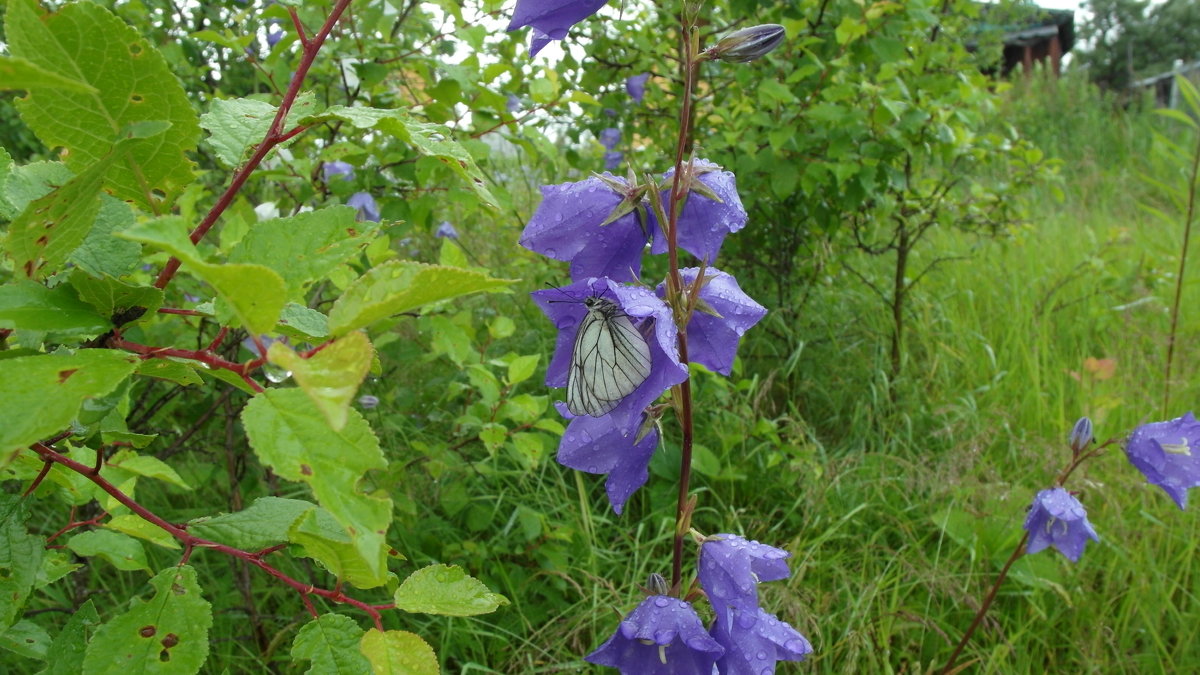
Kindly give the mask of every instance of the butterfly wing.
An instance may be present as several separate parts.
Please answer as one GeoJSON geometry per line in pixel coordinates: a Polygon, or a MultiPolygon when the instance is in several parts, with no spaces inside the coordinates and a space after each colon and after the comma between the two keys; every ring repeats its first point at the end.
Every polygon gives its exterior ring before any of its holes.
{"type": "Polygon", "coordinates": [[[567,407],[575,415],[601,416],[609,412],[646,380],[650,373],[651,356],[647,341],[615,303],[601,299],[590,303],[589,309],[578,329],[568,376],[567,407]]]}

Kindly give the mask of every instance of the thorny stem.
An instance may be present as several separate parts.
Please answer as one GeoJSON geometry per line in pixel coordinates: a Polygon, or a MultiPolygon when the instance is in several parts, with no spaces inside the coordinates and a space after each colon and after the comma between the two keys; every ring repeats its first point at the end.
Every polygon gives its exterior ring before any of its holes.
{"type": "MultiPolygon", "coordinates": [[[[44,461],[60,465],[86,478],[138,516],[165,531],[180,541],[185,551],[180,564],[186,563],[192,551],[198,548],[214,550],[244,561],[262,570],[297,591],[311,614],[315,617],[317,613],[311,601],[313,595],[324,598],[330,602],[346,604],[360,609],[370,616],[379,630],[383,630],[380,611],[394,608],[394,604],[371,604],[348,596],[339,589],[332,590],[317,588],[293,578],[263,560],[266,555],[275,551],[281,547],[272,547],[256,552],[246,551],[207,540],[188,533],[184,528],[168,522],[152,512],[97,473],[93,473],[91,467],[73,460],[42,443],[35,443],[32,448],[44,461]]],[[[71,526],[76,526],[87,523],[76,523],[71,526]]]]}
{"type": "MultiPolygon", "coordinates": [[[[352,0],[338,0],[321,28],[313,37],[306,38],[293,10],[292,16],[301,40],[303,49],[300,62],[265,137],[256,148],[250,160],[235,173],[230,184],[201,222],[189,235],[193,245],[202,239],[232,202],[234,198],[250,175],[273,148],[304,131],[307,127],[297,127],[289,131],[284,132],[284,123],[299,93],[302,84],[322,45],[338,20],[352,0]]],[[[167,286],[181,265],[179,259],[172,257],[157,278],[154,285],[161,289],[167,286]]]]}
{"type": "MultiPolygon", "coordinates": [[[[685,12],[682,23],[684,91],[680,117],[680,127],[676,151],[674,172],[668,206],[667,235],[669,270],[667,280],[669,297],[679,297],[683,286],[679,268],[677,240],[680,203],[688,187],[682,180],[685,152],[691,132],[692,92],[697,71],[698,37],[693,19],[685,12]]],[[[693,448],[693,417],[690,379],[685,379],[678,387],[678,396],[681,431],[681,456],[675,532],[674,533],[671,584],[672,592],[678,592],[682,582],[682,564],[684,543],[690,520],[688,497],[693,448]]],[[[686,327],[687,316],[683,315],[678,331],[679,362],[687,369],[689,359],[686,327]]]]}
{"type": "Polygon", "coordinates": [[[1164,390],[1162,414],[1164,418],[1169,416],[1168,412],[1171,386],[1171,374],[1177,329],[1190,235],[1194,215],[1198,173],[1200,173],[1200,132],[1197,132],[1197,145],[1193,155],[1188,194],[1188,205],[1180,255],[1179,269],[1176,281],[1174,298],[1171,311],[1170,328],[1167,341],[1167,350],[1164,377],[1164,390]]]}

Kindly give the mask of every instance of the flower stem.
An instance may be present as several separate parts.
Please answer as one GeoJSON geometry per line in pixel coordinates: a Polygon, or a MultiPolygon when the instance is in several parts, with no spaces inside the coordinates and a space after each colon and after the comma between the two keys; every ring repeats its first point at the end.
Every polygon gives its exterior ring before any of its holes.
{"type": "Polygon", "coordinates": [[[1171,311],[1170,326],[1167,342],[1167,348],[1164,377],[1164,389],[1162,414],[1164,418],[1169,417],[1169,406],[1171,386],[1171,375],[1176,337],[1191,229],[1195,211],[1195,203],[1197,188],[1197,178],[1200,173],[1200,131],[1198,131],[1196,148],[1193,155],[1188,191],[1188,204],[1181,246],[1179,268],[1176,280],[1174,298],[1171,311]]]}
{"type": "Polygon", "coordinates": [[[994,600],[999,588],[1005,579],[1011,567],[1025,552],[1025,548],[1030,534],[1026,532],[1001,570],[976,614],[974,620],[957,645],[954,651],[941,671],[941,675],[947,675],[951,673],[957,659],[982,621],[994,600]]]}
{"type": "MultiPolygon", "coordinates": [[[[677,232],[681,202],[687,191],[687,184],[683,182],[684,157],[691,133],[692,93],[698,66],[698,36],[693,18],[684,12],[682,38],[684,89],[672,184],[669,196],[667,228],[668,259],[669,269],[667,282],[669,298],[679,298],[683,287],[678,261],[677,232]]],[[[677,388],[681,430],[681,456],[676,518],[673,547],[671,586],[673,592],[678,592],[682,582],[682,562],[685,537],[690,525],[690,510],[688,506],[688,497],[693,447],[693,418],[690,380],[686,379],[677,388]]],[[[677,312],[679,359],[686,369],[688,363],[687,314],[677,312]]]]}

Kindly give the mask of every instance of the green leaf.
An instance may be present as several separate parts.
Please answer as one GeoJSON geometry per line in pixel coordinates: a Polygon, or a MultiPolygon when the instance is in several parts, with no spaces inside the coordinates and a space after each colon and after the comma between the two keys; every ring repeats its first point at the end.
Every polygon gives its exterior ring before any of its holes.
{"type": "Polygon", "coordinates": [[[329,335],[328,324],[328,317],[319,311],[294,303],[289,303],[283,308],[276,331],[291,338],[302,341],[317,341],[329,335]]]}
{"type": "Polygon", "coordinates": [[[58,433],[70,426],[84,400],[107,395],[134,371],[139,361],[137,357],[114,350],[90,349],[71,355],[39,355],[0,360],[0,400],[7,402],[0,409],[0,465],[7,464],[13,455],[33,443],[58,433]]]}
{"type": "Polygon", "coordinates": [[[313,282],[324,278],[339,265],[362,251],[374,236],[379,224],[370,222],[356,222],[356,209],[346,206],[335,206],[290,217],[273,219],[257,223],[229,253],[228,263],[250,262],[267,266],[276,271],[286,283],[289,300],[302,301],[305,289],[313,282]]]}
{"type": "Polygon", "coordinates": [[[68,167],[78,172],[99,162],[130,125],[144,121],[169,121],[171,132],[134,142],[128,154],[110,172],[106,181],[115,196],[149,208],[152,203],[170,202],[193,178],[193,165],[184,155],[195,147],[200,132],[192,106],[163,56],[131,27],[95,3],[69,3],[58,12],[44,15],[35,0],[10,0],[5,25],[10,53],[64,78],[85,82],[98,91],[87,95],[60,89],[37,89],[16,102],[22,118],[47,147],[66,147],[68,167]]]}
{"type": "Polygon", "coordinates": [[[62,89],[85,94],[94,94],[98,91],[88,83],[48,71],[23,58],[0,57],[0,90],[18,90],[37,91],[47,89],[62,89]]]}
{"type": "Polygon", "coordinates": [[[28,620],[21,620],[0,634],[0,648],[31,659],[42,661],[46,659],[47,651],[51,641],[50,636],[42,627],[28,620]]]}
{"type": "Polygon", "coordinates": [[[865,35],[868,29],[865,23],[848,15],[843,17],[842,21],[835,30],[835,39],[839,45],[844,45],[865,35]]]}
{"type": "Polygon", "coordinates": [[[137,367],[136,374],[162,379],[186,386],[202,384],[203,379],[197,372],[192,362],[177,361],[167,358],[157,358],[144,361],[137,367]]]}
{"type": "Polygon", "coordinates": [[[468,575],[459,566],[431,565],[415,572],[406,578],[394,594],[394,600],[398,609],[413,613],[423,613],[453,616],[471,616],[488,613],[509,602],[504,596],[493,593],[478,580],[468,575]]]}
{"type": "Polygon", "coordinates": [[[367,494],[359,491],[359,484],[366,471],[384,468],[387,464],[377,441],[367,422],[356,410],[350,410],[345,428],[334,431],[309,396],[299,389],[270,389],[251,400],[243,409],[242,420],[252,448],[262,461],[285,479],[309,484],[320,505],[328,510],[347,531],[364,559],[370,562],[372,575],[381,580],[386,572],[386,531],[391,520],[392,502],[384,493],[367,494]]]}
{"type": "Polygon", "coordinates": [[[540,359],[540,355],[523,355],[515,357],[509,364],[507,380],[509,385],[513,385],[526,380],[535,373],[540,359]]]}
{"type": "Polygon", "coordinates": [[[359,647],[370,663],[373,675],[440,675],[440,668],[436,653],[421,637],[411,632],[394,630],[382,631],[372,628],[363,635],[359,647]]]}
{"type": "Polygon", "coordinates": [[[155,246],[178,258],[190,271],[213,287],[220,297],[228,302],[239,322],[253,333],[262,334],[272,330],[286,302],[285,281],[274,271],[261,265],[245,264],[211,264],[203,261],[188,237],[186,226],[181,217],[169,216],[141,223],[122,232],[119,236],[155,246]]]}
{"type": "Polygon", "coordinates": [[[193,673],[199,671],[207,656],[209,647],[208,631],[212,624],[211,606],[202,596],[193,567],[184,565],[168,567],[149,581],[156,593],[147,603],[135,599],[131,609],[107,622],[97,631],[86,652],[83,670],[84,675],[130,675],[131,665],[140,674],[162,674],[193,673]]]}
{"type": "Polygon", "coordinates": [[[373,268],[353,283],[336,301],[329,315],[331,334],[342,335],[393,315],[412,310],[425,304],[478,292],[496,290],[510,284],[516,280],[496,279],[477,271],[443,267],[408,261],[393,261],[373,268]]]}
{"type": "Polygon", "coordinates": [[[176,550],[182,548],[177,539],[156,525],[133,514],[125,514],[112,517],[103,524],[106,529],[150,542],[165,548],[176,550]]]}
{"type": "Polygon", "coordinates": [[[463,179],[485,205],[496,209],[497,201],[490,191],[483,176],[474,159],[464,147],[454,140],[451,130],[443,125],[418,121],[409,116],[406,111],[397,109],[391,110],[362,107],[333,106],[320,113],[300,120],[301,124],[310,125],[332,120],[341,120],[361,129],[377,129],[411,145],[422,155],[438,159],[463,179]]]}
{"type": "Polygon", "coordinates": [[[123,450],[110,458],[106,465],[106,471],[113,471],[109,479],[122,482],[126,479],[116,471],[123,471],[133,475],[143,476],[166,482],[186,490],[193,489],[190,485],[180,477],[172,467],[155,457],[148,455],[140,455],[128,450],[123,450]]]}
{"type": "Polygon", "coordinates": [[[51,289],[30,280],[0,286],[0,328],[19,329],[57,334],[61,336],[94,336],[103,333],[113,327],[106,317],[99,315],[92,306],[80,300],[70,286],[63,284],[51,289]]]}
{"type": "Polygon", "coordinates": [[[364,332],[358,331],[346,335],[329,344],[306,360],[281,341],[273,342],[268,351],[268,360],[291,372],[297,383],[316,405],[333,430],[338,431],[345,426],[350,406],[355,394],[370,368],[376,352],[364,332]]]}
{"type": "MultiPolygon", "coordinates": [[[[236,99],[216,99],[212,101],[209,111],[200,117],[199,124],[212,135],[206,140],[221,161],[230,168],[236,168],[244,162],[251,148],[255,147],[264,139],[277,112],[278,108],[270,103],[254,99],[240,98],[236,99]]],[[[313,113],[316,105],[315,96],[309,91],[298,96],[289,113],[285,123],[285,130],[294,127],[301,118],[313,113]]]]}
{"type": "Polygon", "coordinates": [[[75,675],[81,672],[88,642],[96,626],[100,624],[100,618],[95,609],[92,600],[88,599],[82,606],[72,612],[69,619],[60,632],[54,639],[48,651],[46,668],[38,675],[75,675]]]}
{"type": "Polygon", "coordinates": [[[44,549],[44,539],[28,534],[24,523],[28,517],[27,506],[18,495],[0,495],[0,630],[6,629],[18,619],[28,596],[34,587],[39,572],[44,549]]]}
{"type": "Polygon", "coordinates": [[[58,271],[73,251],[84,242],[95,221],[101,205],[99,197],[105,174],[113,165],[115,154],[108,154],[59,187],[29,203],[21,214],[10,224],[6,246],[17,272],[27,278],[41,278],[58,271]]]}
{"type": "Polygon", "coordinates": [[[304,557],[311,557],[319,563],[331,574],[340,580],[360,588],[373,588],[392,581],[394,577],[386,569],[386,551],[368,552],[360,551],[346,529],[326,509],[316,508],[303,514],[293,525],[288,534],[288,540],[300,547],[304,557]]]}
{"type": "Polygon", "coordinates": [[[164,294],[162,290],[149,286],[136,286],[124,283],[108,277],[98,278],[91,276],[79,268],[71,271],[70,282],[80,300],[90,305],[103,317],[110,317],[136,307],[144,308],[146,314],[152,314],[162,305],[164,294]]]}
{"type": "Polygon", "coordinates": [[[188,526],[188,532],[200,537],[249,551],[255,551],[287,542],[289,530],[304,513],[317,509],[316,505],[302,500],[267,497],[257,498],[248,508],[237,512],[218,516],[201,518],[191,521],[188,526]]]}
{"type": "Polygon", "coordinates": [[[124,534],[108,530],[92,530],[75,535],[67,541],[67,546],[78,555],[86,557],[96,556],[106,560],[118,569],[128,571],[143,570],[150,571],[143,546],[140,541],[124,534]]]}
{"type": "Polygon", "coordinates": [[[354,620],[346,616],[337,614],[325,614],[303,626],[297,634],[291,649],[292,660],[297,662],[306,660],[311,662],[311,668],[304,672],[316,675],[360,675],[371,672],[371,665],[358,648],[363,632],[354,620]]]}
{"type": "Polygon", "coordinates": [[[68,261],[95,277],[101,278],[105,276],[118,278],[132,273],[140,263],[142,246],[135,242],[113,236],[134,224],[135,220],[132,209],[124,202],[102,194],[100,209],[90,230],[81,245],[69,256],[68,261]]]}
{"type": "Polygon", "coordinates": [[[439,252],[438,264],[446,267],[465,268],[469,264],[464,251],[453,239],[447,237],[442,239],[439,252]]]}

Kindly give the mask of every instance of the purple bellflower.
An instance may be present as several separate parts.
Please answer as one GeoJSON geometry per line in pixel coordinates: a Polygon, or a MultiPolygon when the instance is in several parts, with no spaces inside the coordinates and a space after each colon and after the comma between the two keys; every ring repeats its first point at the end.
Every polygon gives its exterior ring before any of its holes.
{"type": "Polygon", "coordinates": [[[710,537],[702,545],[699,566],[699,575],[700,584],[707,594],[719,621],[729,619],[729,609],[735,608],[752,615],[758,611],[757,586],[759,582],[781,580],[790,574],[786,560],[791,555],[786,551],[732,534],[718,534],[710,537]]]}
{"type": "MultiPolygon", "coordinates": [[[[690,172],[680,179],[689,182],[691,188],[678,219],[678,245],[701,260],[714,261],[727,234],[741,230],[749,219],[737,192],[735,178],[731,172],[721,170],[719,166],[707,160],[696,160],[690,172]],[[717,197],[719,202],[699,193],[707,192],[717,197]]],[[[666,232],[658,231],[655,236],[651,251],[655,254],[667,253],[666,232]]],[[[663,175],[669,185],[675,172],[673,168],[663,175]]],[[[669,195],[669,189],[663,191],[664,209],[669,195]]]]}
{"type": "Polygon", "coordinates": [[[809,641],[791,626],[772,615],[760,609],[748,611],[733,609],[728,617],[715,621],[711,630],[714,638],[725,649],[725,653],[717,662],[718,671],[723,675],[766,675],[775,673],[777,660],[803,661],[813,650],[809,641]]]}
{"type": "Polygon", "coordinates": [[[614,127],[609,127],[604,129],[599,133],[598,138],[599,143],[607,149],[612,151],[618,145],[621,139],[621,133],[619,129],[614,127]]]}
{"type": "Polygon", "coordinates": [[[520,98],[513,94],[508,94],[506,101],[506,111],[510,113],[516,113],[522,109],[522,104],[520,98]]]}
{"type": "Polygon", "coordinates": [[[356,192],[347,200],[346,204],[358,210],[357,217],[360,220],[364,220],[374,222],[380,222],[380,213],[377,205],[371,194],[364,192],[356,192]]]}
{"type": "Polygon", "coordinates": [[[1200,449],[1200,434],[1200,423],[1189,411],[1181,417],[1169,421],[1146,424],[1134,430],[1126,444],[1125,450],[1128,460],[1146,477],[1148,482],[1160,486],[1176,503],[1183,510],[1187,502],[1187,489],[1200,485],[1200,456],[1192,451],[1200,449]]]}
{"type": "Polygon", "coordinates": [[[1086,511],[1077,498],[1060,486],[1039,492],[1035,497],[1023,527],[1030,533],[1026,550],[1028,554],[1038,553],[1048,547],[1054,547],[1073,562],[1077,562],[1084,550],[1088,539],[1099,541],[1099,537],[1087,520],[1086,511]]]}
{"type": "Polygon", "coordinates": [[[357,400],[359,406],[365,409],[373,409],[377,407],[380,401],[379,398],[373,395],[362,395],[357,400]]]}
{"type": "Polygon", "coordinates": [[[633,430],[625,434],[608,419],[584,415],[576,417],[569,413],[564,404],[558,404],[558,410],[566,417],[572,418],[561,439],[556,460],[566,467],[594,474],[607,474],[605,489],[611,506],[616,514],[620,515],[628,498],[648,481],[649,463],[658,443],[658,430],[652,427],[639,441],[638,435],[646,418],[643,414],[633,430]]]}
{"type": "Polygon", "coordinates": [[[622,152],[616,151],[610,151],[605,153],[604,158],[604,168],[607,170],[613,170],[619,168],[623,160],[624,156],[622,152]]]}
{"type": "Polygon", "coordinates": [[[266,35],[266,40],[269,48],[274,48],[279,41],[285,36],[286,32],[274,26],[266,35]]]}
{"type": "Polygon", "coordinates": [[[679,363],[677,347],[677,331],[669,307],[650,290],[642,287],[621,285],[609,278],[587,278],[564,287],[535,291],[531,295],[543,312],[559,330],[555,351],[547,370],[546,384],[551,387],[566,387],[578,326],[589,311],[582,301],[588,297],[603,297],[616,303],[647,339],[651,356],[650,374],[637,388],[600,419],[606,419],[624,435],[632,433],[644,410],[668,388],[685,380],[688,375],[687,368],[679,363]]]}
{"type": "MultiPolygon", "coordinates": [[[[589,277],[608,277],[618,282],[633,281],[640,276],[642,256],[648,236],[637,211],[632,211],[606,225],[601,225],[616,209],[634,197],[617,193],[606,180],[594,176],[582,181],[541,187],[543,199],[521,235],[520,244],[528,249],[554,259],[569,262],[571,278],[577,280],[589,277]]],[[[605,178],[617,185],[626,184],[622,179],[605,174],[605,178]]],[[[654,230],[652,215],[646,212],[645,227],[654,230]]]]}
{"type": "Polygon", "coordinates": [[[585,658],[587,662],[619,669],[622,675],[711,675],[715,661],[723,655],[724,649],[705,630],[693,607],[680,599],[661,595],[651,595],[622,620],[614,634],[597,649],[585,658]]]}
{"type": "Polygon", "coordinates": [[[606,4],[607,0],[518,0],[517,4],[507,30],[510,31],[529,26],[533,28],[533,36],[531,46],[531,56],[535,55],[551,40],[559,40],[564,39],[571,27],[594,14],[606,4]]]}
{"type": "Polygon", "coordinates": [[[447,238],[456,240],[459,238],[459,234],[452,224],[447,221],[443,221],[437,228],[434,234],[435,238],[447,238]]]}
{"type": "Polygon", "coordinates": [[[786,36],[786,32],[783,26],[776,24],[764,24],[741,29],[721,38],[716,45],[705,52],[706,57],[737,63],[745,63],[762,57],[780,45],[786,36]]]}
{"type": "MultiPolygon", "coordinates": [[[[693,314],[688,324],[689,359],[693,362],[699,363],[714,371],[729,376],[741,336],[765,316],[767,310],[743,292],[732,275],[710,267],[705,270],[707,281],[699,292],[699,299],[716,314],[698,308],[693,314]]],[[[692,285],[699,271],[697,267],[680,269],[681,277],[686,285],[692,285]]],[[[665,296],[666,288],[665,282],[658,286],[657,293],[661,296],[665,296]]]]}
{"type": "Polygon", "coordinates": [[[354,166],[344,161],[323,162],[322,167],[323,176],[326,183],[336,176],[342,176],[344,180],[353,180],[355,175],[354,166]]]}
{"type": "Polygon", "coordinates": [[[637,75],[631,76],[626,79],[626,90],[630,97],[637,103],[641,103],[644,97],[645,93],[646,84],[652,73],[644,73],[637,75]]]}

